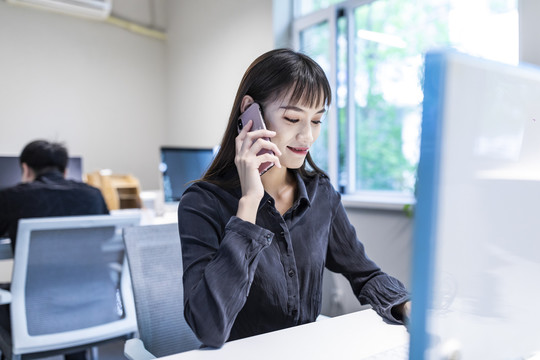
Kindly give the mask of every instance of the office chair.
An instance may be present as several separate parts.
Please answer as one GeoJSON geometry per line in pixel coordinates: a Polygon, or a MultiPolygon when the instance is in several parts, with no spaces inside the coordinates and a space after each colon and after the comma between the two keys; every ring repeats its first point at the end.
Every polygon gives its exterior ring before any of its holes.
{"type": "Polygon", "coordinates": [[[124,353],[130,360],[145,360],[195,349],[201,345],[186,322],[183,314],[184,308],[182,276],[183,272],[181,246],[177,223],[161,225],[142,226],[124,229],[124,240],[131,277],[140,339],[131,339],[126,342],[124,353]]]}
{"type": "Polygon", "coordinates": [[[11,287],[11,332],[0,326],[0,348],[6,359],[32,358],[83,350],[117,338],[131,337],[137,331],[135,311],[128,268],[124,256],[124,250],[121,233],[123,228],[140,224],[140,216],[131,214],[114,216],[108,215],[56,217],[25,219],[19,221],[11,287]]]}

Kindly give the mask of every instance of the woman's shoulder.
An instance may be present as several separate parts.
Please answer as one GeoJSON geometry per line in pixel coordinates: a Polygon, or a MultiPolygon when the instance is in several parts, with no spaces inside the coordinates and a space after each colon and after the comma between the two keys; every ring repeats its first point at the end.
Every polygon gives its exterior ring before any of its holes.
{"type": "Polygon", "coordinates": [[[183,194],[180,201],[180,206],[188,203],[190,204],[203,202],[222,201],[231,201],[235,199],[238,200],[238,190],[233,188],[229,189],[225,188],[220,185],[206,181],[197,181],[190,185],[183,194]]]}

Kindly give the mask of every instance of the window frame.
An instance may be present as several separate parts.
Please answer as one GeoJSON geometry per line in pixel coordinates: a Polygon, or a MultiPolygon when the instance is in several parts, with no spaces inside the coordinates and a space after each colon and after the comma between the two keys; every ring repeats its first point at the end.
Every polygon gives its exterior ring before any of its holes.
{"type": "MultiPolygon", "coordinates": [[[[293,19],[292,34],[293,49],[300,50],[300,35],[304,30],[321,23],[328,22],[330,31],[329,38],[329,42],[330,56],[329,60],[331,69],[330,74],[326,74],[330,84],[333,96],[336,92],[336,84],[337,48],[336,44],[337,34],[337,26],[336,24],[338,8],[334,5],[327,8],[319,10],[301,17],[293,19]]],[[[330,105],[326,116],[327,120],[328,150],[328,167],[327,171],[333,186],[337,188],[338,174],[338,136],[337,113],[337,108],[334,103],[330,105]]]]}
{"type": "MultiPolygon", "coordinates": [[[[354,10],[359,7],[370,4],[378,0],[348,0],[292,19],[292,43],[295,50],[300,50],[300,34],[305,30],[320,23],[328,22],[329,26],[330,72],[328,76],[334,100],[328,111],[328,175],[333,186],[339,190],[339,159],[337,89],[337,21],[340,16],[345,16],[347,23],[347,59],[346,63],[347,73],[347,85],[348,89],[354,88],[354,40],[354,27],[350,25],[354,23],[354,10]]],[[[346,108],[347,116],[347,132],[345,162],[348,178],[347,187],[342,195],[344,206],[359,208],[369,208],[395,210],[403,210],[404,206],[416,203],[414,195],[396,191],[356,190],[356,142],[354,138],[356,127],[355,121],[350,121],[355,118],[354,99],[354,91],[348,91],[346,108]]]]}

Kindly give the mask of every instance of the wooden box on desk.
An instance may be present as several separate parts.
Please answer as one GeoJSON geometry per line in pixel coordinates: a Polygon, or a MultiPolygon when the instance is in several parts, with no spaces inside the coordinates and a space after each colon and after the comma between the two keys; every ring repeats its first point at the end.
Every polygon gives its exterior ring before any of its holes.
{"type": "Polygon", "coordinates": [[[133,208],[141,208],[140,189],[140,184],[137,178],[129,174],[114,174],[102,171],[98,171],[86,174],[86,180],[88,184],[100,189],[102,193],[107,205],[110,210],[133,208]]]}

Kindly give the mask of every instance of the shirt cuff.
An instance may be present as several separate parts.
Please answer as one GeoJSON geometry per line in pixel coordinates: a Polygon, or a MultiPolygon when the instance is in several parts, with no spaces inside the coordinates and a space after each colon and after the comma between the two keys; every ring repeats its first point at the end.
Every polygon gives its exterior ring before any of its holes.
{"type": "Polygon", "coordinates": [[[387,322],[393,324],[404,324],[404,321],[395,318],[392,313],[392,308],[396,305],[398,305],[410,300],[410,295],[400,281],[392,277],[385,274],[376,277],[366,284],[359,298],[362,303],[369,303],[378,314],[387,322]]]}

